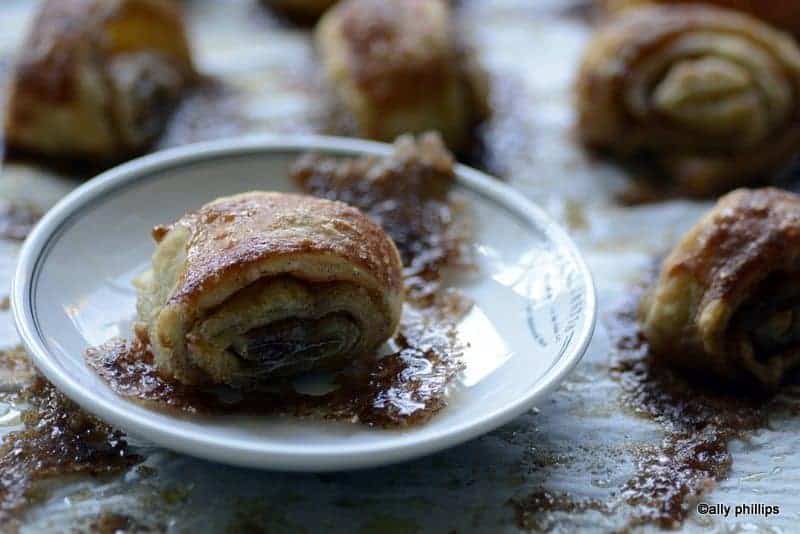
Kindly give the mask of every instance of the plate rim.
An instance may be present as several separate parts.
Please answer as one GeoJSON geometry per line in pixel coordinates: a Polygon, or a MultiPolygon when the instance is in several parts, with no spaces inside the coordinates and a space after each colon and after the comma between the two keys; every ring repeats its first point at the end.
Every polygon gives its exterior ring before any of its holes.
{"type": "Polygon", "coordinates": [[[566,251],[577,268],[584,287],[584,316],[565,352],[535,383],[540,385],[515,401],[485,415],[476,422],[463,424],[406,445],[400,444],[356,450],[349,448],[334,452],[271,449],[267,447],[254,449],[247,440],[221,442],[204,438],[201,432],[177,431],[129,412],[122,404],[108,404],[92,390],[81,386],[50,354],[35,323],[33,274],[51,238],[66,220],[80,215],[80,209],[92,200],[124,184],[133,183],[166,168],[203,162],[221,156],[241,155],[251,152],[313,151],[341,155],[384,155],[391,152],[393,145],[360,139],[313,135],[262,134],[193,144],[159,151],[131,160],[104,172],[74,189],[48,210],[25,241],[20,252],[11,290],[11,309],[19,336],[40,372],[68,397],[89,412],[133,435],[145,438],[159,445],[190,455],[231,465],[286,471],[323,472],[375,467],[407,460],[434,453],[467,441],[497,428],[519,416],[555,389],[579,362],[587,349],[596,325],[597,305],[595,285],[590,271],[578,248],[563,228],[534,203],[506,184],[479,171],[461,164],[456,165],[457,182],[468,189],[484,195],[527,219],[561,250],[566,251]]]}

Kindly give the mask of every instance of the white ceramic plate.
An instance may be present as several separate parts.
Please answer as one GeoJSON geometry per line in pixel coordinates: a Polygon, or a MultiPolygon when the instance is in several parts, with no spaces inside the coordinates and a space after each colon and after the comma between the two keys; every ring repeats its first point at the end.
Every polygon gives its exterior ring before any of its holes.
{"type": "Polygon", "coordinates": [[[438,451],[492,430],[529,409],[558,384],[578,362],[588,344],[595,323],[595,296],[590,274],[572,242],[541,210],[501,183],[468,167],[458,166],[459,189],[467,198],[476,223],[474,245],[479,262],[479,274],[459,283],[458,288],[474,300],[476,305],[458,328],[467,343],[466,370],[447,407],[425,425],[402,430],[370,429],[359,425],[283,417],[182,416],[150,410],[114,394],[84,363],[84,350],[116,336],[127,336],[135,311],[135,294],[130,281],[147,267],[154,247],[149,231],[154,224],[167,223],[217,197],[254,189],[293,190],[287,169],[299,154],[312,150],[333,155],[384,154],[391,148],[384,144],[336,138],[283,136],[250,138],[195,145],[153,154],[116,167],[76,189],[47,213],[23,246],[13,288],[12,303],[18,331],[42,373],[67,395],[89,411],[128,432],[177,451],[230,464],[286,470],[309,471],[340,470],[386,464],[438,451]]]}

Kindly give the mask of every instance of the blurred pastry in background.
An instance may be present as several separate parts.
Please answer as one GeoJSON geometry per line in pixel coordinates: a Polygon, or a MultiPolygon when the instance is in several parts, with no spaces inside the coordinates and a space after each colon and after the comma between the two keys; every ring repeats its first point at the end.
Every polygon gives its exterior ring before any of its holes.
{"type": "Polygon", "coordinates": [[[194,80],[195,72],[180,6],[169,0],[47,0],[41,7],[20,50],[11,81],[5,129],[6,142],[11,149],[26,153],[94,163],[107,163],[133,155],[147,148],[161,133],[172,109],[186,87],[194,80]]]}
{"type": "Polygon", "coordinates": [[[784,30],[800,36],[800,2],[792,0],[601,0],[606,10],[615,14],[623,10],[644,5],[655,4],[706,4],[729,8],[748,13],[784,30]]]}
{"type": "Polygon", "coordinates": [[[475,67],[457,41],[451,8],[443,0],[345,0],[326,13],[316,28],[316,39],[326,76],[334,97],[336,107],[341,109],[352,124],[353,135],[389,142],[403,133],[420,133],[431,130],[437,130],[451,149],[462,150],[470,143],[473,127],[486,113],[486,86],[479,68],[475,67]]]}
{"type": "Polygon", "coordinates": [[[750,16],[730,10],[708,6],[682,5],[645,7],[627,11],[601,28],[587,46],[578,75],[576,94],[579,136],[587,146],[624,158],[644,156],[668,176],[681,194],[696,196],[711,195],[765,180],[786,167],[800,146],[800,51],[793,38],[750,16]]]}
{"type": "Polygon", "coordinates": [[[261,0],[263,4],[278,13],[282,14],[291,19],[300,22],[315,22],[329,8],[338,2],[338,0],[261,0]]]}
{"type": "Polygon", "coordinates": [[[728,194],[687,233],[665,261],[656,285],[645,297],[640,308],[643,330],[653,352],[667,363],[694,371],[710,373],[724,380],[751,380],[769,389],[777,387],[789,371],[800,364],[800,196],[776,189],[765,188],[753,190],[742,189],[728,194]]]}

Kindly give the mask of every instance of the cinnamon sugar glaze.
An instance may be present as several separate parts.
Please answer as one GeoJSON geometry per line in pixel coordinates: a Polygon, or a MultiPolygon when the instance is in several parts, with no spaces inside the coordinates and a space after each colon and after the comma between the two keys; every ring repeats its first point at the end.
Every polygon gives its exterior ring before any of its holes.
{"type": "Polygon", "coordinates": [[[430,299],[440,288],[441,270],[448,265],[465,266],[469,264],[466,245],[469,234],[468,220],[464,215],[464,204],[449,190],[455,179],[453,158],[445,150],[437,136],[428,134],[415,143],[413,138],[405,137],[397,140],[393,157],[365,157],[344,160],[311,154],[302,157],[293,167],[292,176],[305,192],[312,195],[345,202],[360,209],[378,223],[393,239],[401,255],[408,297],[416,301],[430,299]]]}
{"type": "MultiPolygon", "coordinates": [[[[117,473],[140,461],[139,457],[129,452],[127,443],[123,434],[83,411],[41,376],[36,376],[20,392],[4,395],[0,400],[13,406],[25,407],[20,416],[23,429],[6,434],[0,447],[0,525],[10,529],[15,528],[17,517],[29,500],[37,482],[76,474],[100,475],[117,473]]],[[[0,361],[4,366],[9,358],[16,358],[15,354],[4,351],[0,356],[0,361]]]]}
{"type": "Polygon", "coordinates": [[[87,361],[116,393],[153,406],[193,413],[221,413],[230,414],[311,416],[356,422],[372,426],[389,427],[423,423],[444,407],[449,386],[463,366],[461,359],[462,346],[456,337],[454,318],[458,317],[470,306],[463,298],[454,294],[443,295],[434,305],[423,308],[406,308],[399,332],[390,343],[392,353],[361,360],[334,377],[335,390],[321,395],[299,393],[289,381],[262,384],[252,389],[240,390],[225,387],[205,388],[186,386],[159,373],[153,362],[153,355],[146,343],[137,338],[130,341],[115,339],[87,351],[87,361]]]}

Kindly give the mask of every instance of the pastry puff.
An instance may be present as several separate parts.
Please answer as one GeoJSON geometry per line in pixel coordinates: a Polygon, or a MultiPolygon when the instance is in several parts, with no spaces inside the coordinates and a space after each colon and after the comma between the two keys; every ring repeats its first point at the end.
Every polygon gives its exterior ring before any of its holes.
{"type": "Polygon", "coordinates": [[[461,150],[469,143],[472,127],[485,113],[486,90],[479,70],[468,63],[466,55],[459,50],[448,4],[442,0],[345,0],[327,12],[320,21],[315,31],[317,45],[327,78],[338,105],[355,125],[357,136],[389,141],[404,133],[421,133],[431,130],[437,130],[451,149],[461,150]]]}
{"type": "Polygon", "coordinates": [[[161,133],[173,104],[194,76],[194,69],[179,6],[172,0],[46,0],[37,15],[21,49],[11,82],[5,131],[8,144],[19,151],[74,160],[112,162],[141,151],[161,133]]]}
{"type": "Polygon", "coordinates": [[[621,157],[646,156],[656,163],[684,195],[712,196],[745,185],[761,182],[786,167],[800,145],[800,49],[791,37],[746,14],[706,5],[648,6],[627,11],[599,30],[587,47],[578,76],[577,103],[579,133],[585,144],[621,157]]]}
{"type": "Polygon", "coordinates": [[[269,192],[249,192],[215,200],[167,227],[157,227],[153,233],[157,246],[150,271],[137,280],[139,318],[145,328],[160,370],[187,384],[214,383],[238,385],[315,370],[333,370],[372,352],[394,334],[401,314],[403,287],[400,259],[396,247],[382,229],[356,209],[340,202],[301,195],[269,192]]]}
{"type": "Polygon", "coordinates": [[[652,350],[666,361],[691,370],[708,372],[725,380],[732,380],[750,377],[768,389],[776,387],[788,371],[800,363],[800,195],[765,187],[753,190],[741,189],[728,194],[687,233],[665,261],[656,285],[646,295],[640,308],[643,330],[652,350]]]}

